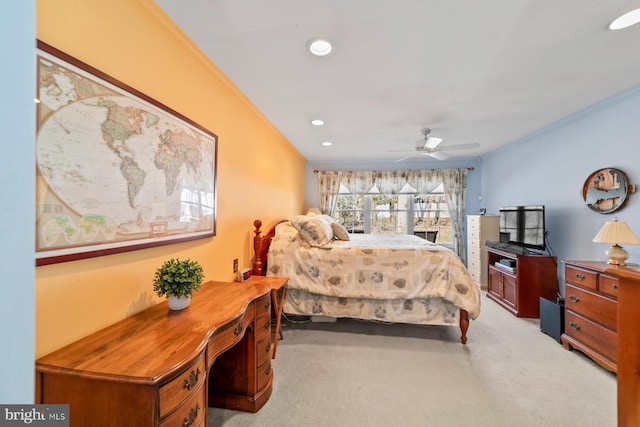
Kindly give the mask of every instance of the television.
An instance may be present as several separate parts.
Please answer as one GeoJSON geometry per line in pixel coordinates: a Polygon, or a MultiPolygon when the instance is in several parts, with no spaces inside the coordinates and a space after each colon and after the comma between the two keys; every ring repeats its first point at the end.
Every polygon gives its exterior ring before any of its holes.
{"type": "Polygon", "coordinates": [[[527,248],[541,250],[545,250],[545,207],[542,205],[529,205],[527,206],[506,206],[500,208],[500,223],[499,227],[500,235],[500,242],[516,245],[527,248]]]}

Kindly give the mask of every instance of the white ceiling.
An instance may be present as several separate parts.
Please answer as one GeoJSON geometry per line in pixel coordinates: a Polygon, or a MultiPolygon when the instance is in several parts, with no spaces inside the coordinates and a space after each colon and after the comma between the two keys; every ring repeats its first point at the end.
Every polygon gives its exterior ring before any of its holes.
{"type": "MultiPolygon", "coordinates": [[[[640,25],[613,32],[605,28],[618,15],[640,6],[640,0],[315,0],[155,0],[171,18],[273,124],[310,162],[357,160],[395,160],[408,154],[388,150],[413,150],[424,126],[432,128],[432,135],[445,138],[441,146],[479,142],[478,149],[451,152],[451,156],[476,157],[514,141],[615,94],[640,84],[640,25]],[[333,54],[323,58],[313,57],[305,50],[308,39],[321,36],[331,39],[336,46],[333,54]],[[316,117],[327,121],[323,127],[311,126],[310,121],[316,117]],[[322,147],[322,141],[333,141],[333,147],[322,147]]],[[[423,161],[438,162],[425,156],[423,161]]]]}

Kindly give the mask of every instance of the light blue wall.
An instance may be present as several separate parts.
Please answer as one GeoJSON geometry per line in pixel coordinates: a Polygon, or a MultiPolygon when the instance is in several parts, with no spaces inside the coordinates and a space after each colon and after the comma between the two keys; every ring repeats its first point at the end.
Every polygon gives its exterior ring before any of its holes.
{"type": "Polygon", "coordinates": [[[34,363],[35,347],[34,292],[35,282],[34,246],[35,202],[34,165],[35,117],[34,100],[36,79],[35,72],[35,1],[0,0],[0,55],[3,65],[0,70],[2,84],[2,101],[0,105],[1,152],[0,161],[0,196],[3,201],[0,211],[0,235],[3,243],[0,247],[0,369],[0,403],[5,404],[34,402],[34,363]]]}
{"type": "MultiPolygon", "coordinates": [[[[626,205],[615,213],[605,215],[594,212],[585,205],[581,192],[586,179],[594,171],[602,168],[613,167],[623,170],[628,176],[631,183],[640,186],[640,86],[624,93],[610,98],[551,126],[484,156],[482,160],[481,190],[484,195],[484,202],[489,211],[496,212],[502,205],[542,204],[546,206],[546,222],[551,248],[558,259],[583,260],[606,260],[605,252],[609,245],[591,241],[605,222],[617,217],[621,221],[626,221],[636,235],[640,238],[640,192],[630,195],[626,205]]],[[[624,247],[630,254],[629,262],[640,263],[640,246],[629,245],[624,247]]],[[[559,279],[563,281],[562,263],[559,262],[559,279]]]]}

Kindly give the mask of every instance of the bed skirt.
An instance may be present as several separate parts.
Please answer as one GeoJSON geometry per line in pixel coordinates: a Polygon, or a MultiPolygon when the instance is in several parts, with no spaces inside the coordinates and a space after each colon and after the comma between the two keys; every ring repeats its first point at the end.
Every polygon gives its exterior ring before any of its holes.
{"type": "Polygon", "coordinates": [[[322,295],[310,293],[299,289],[287,289],[283,307],[283,311],[288,314],[305,315],[315,315],[342,318],[353,318],[385,322],[436,325],[458,326],[460,309],[442,298],[434,298],[403,300],[378,300],[358,298],[348,298],[322,295]]]}

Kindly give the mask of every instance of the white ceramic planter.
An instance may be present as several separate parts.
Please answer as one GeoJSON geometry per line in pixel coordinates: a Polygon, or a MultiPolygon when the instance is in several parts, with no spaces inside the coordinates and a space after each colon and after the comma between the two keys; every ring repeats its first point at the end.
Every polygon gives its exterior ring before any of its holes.
{"type": "Polygon", "coordinates": [[[167,301],[170,309],[175,311],[182,310],[186,308],[187,308],[190,303],[191,299],[191,297],[185,297],[167,296],[167,301]]]}

